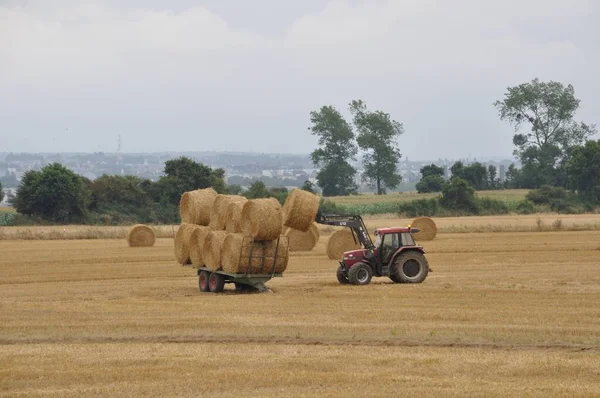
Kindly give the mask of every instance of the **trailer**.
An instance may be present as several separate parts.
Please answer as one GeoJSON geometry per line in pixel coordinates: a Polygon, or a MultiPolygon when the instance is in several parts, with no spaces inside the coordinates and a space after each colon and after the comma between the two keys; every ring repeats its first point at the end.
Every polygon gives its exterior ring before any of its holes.
{"type": "Polygon", "coordinates": [[[288,261],[288,254],[287,250],[283,255],[279,255],[279,248],[282,240],[286,239],[287,247],[289,247],[288,236],[280,236],[275,242],[275,247],[272,251],[273,254],[269,254],[268,245],[272,248],[273,242],[255,241],[253,237],[247,235],[244,239],[240,249],[240,258],[236,273],[229,273],[222,270],[212,270],[203,266],[197,269],[199,284],[199,290],[202,292],[220,293],[224,291],[225,284],[232,283],[235,285],[235,291],[239,293],[260,292],[270,292],[269,288],[264,283],[275,277],[282,277],[282,273],[276,272],[278,261],[288,261]]]}

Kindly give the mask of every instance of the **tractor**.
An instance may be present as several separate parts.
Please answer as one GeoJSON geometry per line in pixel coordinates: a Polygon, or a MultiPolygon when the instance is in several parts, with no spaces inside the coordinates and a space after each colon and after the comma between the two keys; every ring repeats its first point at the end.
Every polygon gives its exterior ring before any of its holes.
{"type": "Polygon", "coordinates": [[[328,215],[318,214],[315,222],[326,225],[349,227],[356,243],[360,243],[364,248],[350,251],[344,253],[337,271],[337,278],[340,284],[368,285],[373,277],[388,277],[395,283],[420,283],[424,281],[431,270],[427,261],[423,247],[415,243],[412,233],[420,232],[417,228],[406,227],[380,228],[375,231],[375,242],[373,242],[360,215],[328,215]]]}

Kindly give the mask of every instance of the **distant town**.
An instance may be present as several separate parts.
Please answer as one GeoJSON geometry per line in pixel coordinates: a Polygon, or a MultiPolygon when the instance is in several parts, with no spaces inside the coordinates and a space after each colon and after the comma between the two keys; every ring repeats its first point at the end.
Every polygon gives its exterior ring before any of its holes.
{"type": "MultiPolygon", "coordinates": [[[[221,168],[225,170],[227,183],[239,185],[246,189],[251,183],[260,180],[271,187],[300,187],[307,180],[314,182],[317,171],[308,155],[256,153],[205,152],[151,153],[14,153],[0,152],[0,181],[6,194],[2,204],[7,205],[11,197],[15,195],[18,186],[24,174],[30,170],[39,170],[50,163],[59,162],[73,171],[91,180],[104,175],[133,175],[155,181],[162,175],[165,161],[182,156],[186,156],[213,168],[221,168]]],[[[478,161],[485,165],[493,165],[497,166],[499,179],[504,182],[507,167],[515,160],[498,158],[490,159],[459,159],[411,160],[404,157],[397,165],[404,182],[395,190],[399,192],[415,191],[415,185],[421,178],[420,170],[424,165],[435,164],[444,168],[446,180],[450,177],[450,166],[460,160],[467,164],[478,161]]],[[[358,169],[357,180],[361,192],[373,191],[360,180],[362,165],[357,161],[354,166],[358,169]]]]}

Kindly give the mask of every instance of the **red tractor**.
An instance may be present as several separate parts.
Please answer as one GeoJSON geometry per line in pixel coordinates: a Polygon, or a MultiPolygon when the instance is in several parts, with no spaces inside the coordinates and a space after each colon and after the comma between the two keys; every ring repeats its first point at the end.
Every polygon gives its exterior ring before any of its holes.
{"type": "Polygon", "coordinates": [[[347,227],[351,229],[355,242],[360,243],[364,248],[344,253],[337,271],[337,279],[342,284],[366,285],[370,283],[373,276],[381,277],[386,276],[396,283],[420,283],[424,281],[431,270],[427,261],[423,247],[416,244],[411,233],[420,231],[418,229],[408,227],[380,228],[375,231],[375,244],[372,240],[360,215],[325,215],[319,214],[315,220],[321,224],[347,227]]]}

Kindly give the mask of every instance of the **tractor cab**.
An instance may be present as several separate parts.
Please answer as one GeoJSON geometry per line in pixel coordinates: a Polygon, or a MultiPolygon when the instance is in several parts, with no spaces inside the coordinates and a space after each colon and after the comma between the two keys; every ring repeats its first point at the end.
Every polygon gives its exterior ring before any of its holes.
{"type": "Polygon", "coordinates": [[[375,231],[375,240],[374,244],[375,248],[375,255],[380,262],[385,265],[389,264],[395,256],[396,253],[401,249],[416,248],[422,251],[422,248],[416,244],[412,234],[414,232],[418,232],[418,229],[407,227],[396,227],[392,228],[380,228],[375,231]]]}

